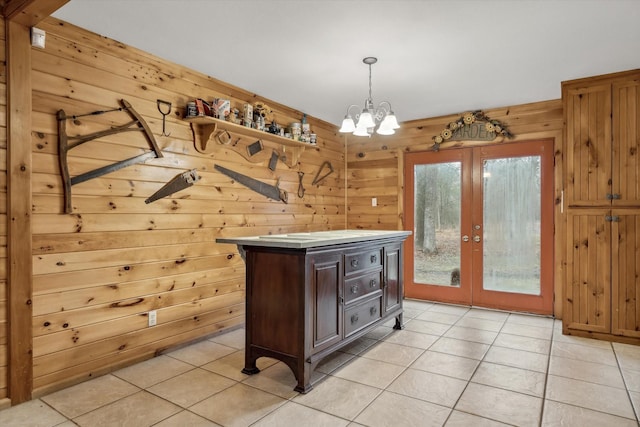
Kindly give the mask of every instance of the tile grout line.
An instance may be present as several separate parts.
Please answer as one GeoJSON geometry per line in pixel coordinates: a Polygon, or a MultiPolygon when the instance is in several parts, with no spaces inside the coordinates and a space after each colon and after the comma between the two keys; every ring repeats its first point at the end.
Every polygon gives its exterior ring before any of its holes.
{"type": "MultiPolygon", "coordinates": [[[[457,410],[456,407],[460,401],[460,400],[470,384],[473,377],[486,357],[487,354],[490,350],[494,344],[497,338],[504,327],[510,315],[509,313],[507,317],[502,323],[502,325],[486,351],[469,377],[465,386],[456,401],[453,405],[450,413],[446,420],[445,419],[444,426],[448,422],[453,412],[457,410]]],[[[502,423],[504,422],[476,414],[470,413],[471,415],[502,423]]],[[[456,323],[464,317],[463,314],[456,323]]],[[[461,411],[460,412],[468,413],[469,412],[461,411]]],[[[450,326],[453,327],[455,324],[450,326]]]]}
{"type": "MultiPolygon", "coordinates": [[[[412,364],[428,350],[437,340],[426,349],[422,349],[422,353],[412,362],[408,365],[404,367],[402,371],[396,376],[392,379],[390,383],[382,389],[380,389],[379,393],[360,411],[354,416],[352,420],[347,420],[351,423],[355,423],[355,420],[362,414],[385,392],[386,392],[405,397],[412,397],[410,396],[406,396],[387,390],[390,385],[409,369],[412,364]]],[[[386,334],[380,339],[376,339],[377,343],[371,346],[370,346],[363,350],[354,357],[367,358],[361,355],[361,354],[365,352],[370,348],[382,342],[384,338],[394,333],[393,328],[392,331],[386,334]]],[[[420,315],[424,313],[434,306],[433,305],[428,308],[421,311],[417,316],[413,317],[408,320],[403,316],[403,330],[405,325],[415,319],[420,315]]],[[[353,382],[364,385],[369,387],[376,388],[369,385],[357,382],[358,381],[353,381],[353,382]]],[[[332,371],[332,373],[343,367],[346,364],[344,364],[332,371]]],[[[331,374],[327,374],[328,377],[331,374]]],[[[340,378],[339,376],[334,378],[340,378]]],[[[430,335],[429,333],[425,335],[430,335]]],[[[346,381],[351,381],[350,379],[346,381]]]]}
{"type": "MultiPolygon", "coordinates": [[[[377,395],[360,411],[354,416],[352,420],[348,420],[350,424],[355,422],[355,420],[371,406],[387,389],[388,387],[408,369],[410,365],[405,367],[399,374],[392,379],[388,385],[381,389],[377,395]]],[[[379,339],[377,339],[377,343],[365,349],[359,353],[356,357],[365,357],[360,355],[370,348],[383,341],[381,340],[394,333],[393,328],[392,331],[388,333],[379,339]]],[[[405,321],[402,325],[402,329],[403,331],[406,323],[405,319],[403,315],[403,321],[405,321]]],[[[427,350],[425,349],[422,353],[419,357],[427,350]]],[[[413,320],[412,317],[409,321],[413,320]]],[[[339,376],[335,378],[340,378],[339,376]]],[[[372,388],[377,388],[376,386],[372,388]]],[[[357,381],[353,381],[357,383],[357,381]]]]}
{"type": "Polygon", "coordinates": [[[45,401],[40,398],[36,399],[38,400],[53,410],[60,415],[65,418],[65,421],[61,422],[63,423],[55,424],[54,427],[59,425],[63,424],[68,421],[72,421],[72,419],[62,413],[54,407],[45,401]]]}
{"type": "Polygon", "coordinates": [[[539,426],[541,426],[544,418],[544,412],[546,407],[547,401],[546,395],[551,361],[551,357],[553,349],[555,336],[556,332],[556,328],[555,324],[556,320],[555,317],[552,326],[552,331],[551,338],[549,346],[549,351],[547,357],[547,364],[545,372],[545,378],[543,392],[542,400],[542,404],[540,409],[540,413],[539,426]]]}
{"type": "Polygon", "coordinates": [[[625,389],[628,398],[632,409],[636,418],[636,422],[640,422],[640,409],[637,409],[635,405],[631,396],[631,390],[630,390],[624,375],[617,352],[613,343],[610,343],[616,360],[617,366],[619,370],[625,389]]]}

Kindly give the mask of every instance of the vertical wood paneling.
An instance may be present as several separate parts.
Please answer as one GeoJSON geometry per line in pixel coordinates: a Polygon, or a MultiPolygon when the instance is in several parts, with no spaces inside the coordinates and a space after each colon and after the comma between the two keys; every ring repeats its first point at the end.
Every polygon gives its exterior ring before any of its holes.
{"type": "Polygon", "coordinates": [[[7,154],[6,107],[6,86],[5,23],[4,19],[0,19],[0,64],[3,64],[0,69],[0,181],[0,198],[3,202],[0,206],[0,238],[2,242],[1,248],[2,252],[0,256],[0,313],[3,313],[0,317],[0,402],[8,396],[7,384],[8,374],[8,343],[7,318],[9,311],[7,300],[7,265],[6,243],[7,239],[6,212],[7,212],[6,201],[7,196],[6,191],[7,154]]]}
{"type": "Polygon", "coordinates": [[[569,328],[587,331],[606,333],[610,331],[610,306],[611,300],[610,249],[611,222],[605,221],[605,215],[609,215],[610,211],[593,209],[569,213],[567,223],[567,288],[565,300],[565,311],[570,321],[569,328]]]}
{"type": "MultiPolygon", "coordinates": [[[[279,161],[275,173],[267,167],[272,150],[280,148],[265,132],[262,140],[266,155],[254,163],[217,142],[209,155],[195,151],[191,126],[181,119],[187,101],[196,98],[228,97],[235,108],[261,99],[271,107],[280,126],[302,119],[302,113],[225,83],[49,17],[38,26],[47,31],[47,49],[33,51],[33,123],[30,143],[33,159],[33,274],[34,394],[39,395],[161,352],[165,349],[244,323],[244,265],[235,246],[215,244],[216,237],[338,229],[345,227],[343,142],[332,125],[308,116],[312,129],[318,136],[318,145],[308,147],[292,168],[279,161]],[[131,166],[72,187],[73,214],[63,214],[63,193],[58,164],[56,111],[63,108],[69,116],[117,107],[121,97],[129,101],[150,127],[165,157],[131,166]],[[273,185],[280,178],[280,187],[289,193],[288,204],[267,199],[214,170],[215,163],[273,185]],[[172,196],[147,204],[143,201],[176,175],[195,168],[202,180],[172,196]],[[161,136],[162,118],[156,106],[157,98],[173,103],[166,124],[170,137],[161,136]],[[335,172],[319,185],[310,184],[324,160],[331,162],[335,172]],[[298,172],[304,172],[305,198],[297,198],[298,172]],[[158,326],[147,327],[147,312],[157,309],[158,326]]],[[[68,160],[71,176],[150,150],[141,133],[117,134],[89,142],[71,151],[68,160]]],[[[113,113],[78,118],[67,122],[69,135],[83,135],[129,121],[127,114],[113,113]]],[[[232,133],[232,139],[248,137],[232,133]]]]}
{"type": "Polygon", "coordinates": [[[612,241],[613,275],[612,279],[613,299],[617,308],[613,313],[612,333],[639,338],[640,334],[640,209],[627,209],[625,210],[614,210],[612,214],[620,219],[613,223],[612,230],[613,237],[612,241]]]}
{"type": "Polygon", "coordinates": [[[568,143],[567,168],[569,174],[567,180],[565,197],[569,206],[596,206],[607,200],[606,195],[611,192],[611,116],[607,113],[611,107],[611,86],[607,84],[593,87],[564,87],[565,99],[568,107],[565,113],[567,124],[566,134],[568,143]]]}
{"type": "Polygon", "coordinates": [[[613,84],[613,108],[614,112],[613,119],[614,158],[615,162],[613,172],[613,192],[620,195],[620,199],[613,200],[613,206],[640,206],[640,72],[637,78],[623,83],[613,84]]]}
{"type": "Polygon", "coordinates": [[[31,76],[30,35],[29,28],[14,22],[7,22],[6,27],[7,59],[7,193],[9,223],[8,230],[8,258],[9,348],[9,368],[8,393],[13,405],[31,399],[32,391],[33,369],[32,365],[33,355],[31,322],[32,308],[31,239],[30,241],[32,217],[31,210],[32,205],[31,190],[32,161],[29,142],[31,127],[31,76]]]}

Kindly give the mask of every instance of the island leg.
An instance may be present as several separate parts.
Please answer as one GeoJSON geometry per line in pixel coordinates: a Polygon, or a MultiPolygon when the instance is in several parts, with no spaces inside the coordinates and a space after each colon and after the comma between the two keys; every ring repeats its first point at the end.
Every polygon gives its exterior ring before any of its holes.
{"type": "Polygon", "coordinates": [[[256,362],[257,358],[254,353],[250,346],[245,348],[245,366],[241,372],[248,375],[253,375],[258,373],[261,371],[257,367],[256,362]]]}
{"type": "Polygon", "coordinates": [[[392,329],[401,330],[403,329],[403,322],[402,324],[403,314],[401,313],[395,317],[395,324],[392,329]]]}
{"type": "Polygon", "coordinates": [[[292,369],[297,380],[297,384],[294,390],[303,394],[305,394],[313,388],[310,383],[311,372],[315,367],[301,359],[297,360],[296,367],[290,366],[292,369]]]}

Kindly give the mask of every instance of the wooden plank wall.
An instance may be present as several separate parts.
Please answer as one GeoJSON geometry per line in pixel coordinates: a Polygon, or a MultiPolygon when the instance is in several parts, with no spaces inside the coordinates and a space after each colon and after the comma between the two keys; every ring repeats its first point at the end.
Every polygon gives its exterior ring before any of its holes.
{"type": "MultiPolygon", "coordinates": [[[[252,163],[220,144],[208,155],[197,153],[189,124],[181,120],[186,102],[197,97],[209,100],[215,97],[229,98],[241,111],[243,103],[261,100],[271,106],[280,125],[301,120],[302,113],[170,62],[49,17],[38,26],[47,32],[46,50],[33,49],[33,180],[33,273],[34,397],[153,355],[165,349],[244,323],[244,264],[233,245],[214,244],[216,237],[337,229],[345,228],[344,146],[335,126],[313,118],[308,119],[318,138],[317,147],[308,147],[292,169],[279,161],[275,173],[269,170],[266,162],[252,163]],[[119,98],[127,99],[149,124],[165,157],[126,168],[72,187],[73,214],[63,214],[63,192],[58,163],[56,111],[63,108],[68,116],[117,107],[119,98]],[[215,163],[273,184],[279,176],[281,188],[289,192],[289,204],[272,201],[245,188],[214,170],[215,163]],[[197,184],[167,198],[148,204],[143,201],[179,173],[195,168],[202,179],[197,184]],[[155,103],[158,98],[172,103],[173,109],[166,124],[170,137],[161,136],[162,118],[155,103]],[[336,171],[318,186],[310,183],[325,159],[331,162],[336,171]],[[305,198],[297,198],[298,171],[304,172],[305,198]],[[147,311],[157,310],[157,326],[147,328],[147,311]]],[[[141,133],[125,133],[89,142],[69,152],[71,176],[142,153],[149,146],[141,133]]],[[[125,113],[111,113],[67,120],[68,135],[87,134],[129,121],[125,113]]],[[[276,147],[265,132],[263,142],[268,153],[276,147]]]]}
{"type": "Polygon", "coordinates": [[[2,407],[2,400],[7,398],[8,360],[8,344],[7,321],[8,316],[7,295],[7,194],[7,160],[6,99],[6,69],[5,28],[5,23],[4,19],[0,19],[0,201],[0,314],[0,407],[2,407]]]}
{"type": "MultiPolygon", "coordinates": [[[[404,229],[403,158],[405,152],[430,150],[433,144],[432,137],[439,134],[452,121],[456,121],[465,111],[453,115],[423,119],[401,123],[401,127],[395,135],[386,137],[375,135],[370,138],[349,136],[347,140],[347,169],[348,173],[347,198],[347,228],[382,229],[404,229]],[[377,198],[377,207],[372,207],[372,197],[377,198]]],[[[562,188],[562,167],[563,109],[561,99],[514,106],[483,110],[487,116],[508,126],[509,130],[515,135],[514,142],[538,139],[553,138],[555,142],[555,261],[555,291],[557,296],[554,306],[555,315],[561,318],[561,289],[565,264],[564,255],[564,218],[561,212],[562,188]]],[[[480,143],[441,143],[441,150],[467,146],[480,143]]]]}

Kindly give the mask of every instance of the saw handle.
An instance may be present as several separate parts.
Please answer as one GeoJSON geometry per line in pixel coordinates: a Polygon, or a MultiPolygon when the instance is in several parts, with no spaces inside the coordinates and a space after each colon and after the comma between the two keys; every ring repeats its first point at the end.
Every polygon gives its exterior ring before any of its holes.
{"type": "Polygon", "coordinates": [[[288,194],[285,190],[279,189],[279,196],[282,202],[286,203],[284,204],[288,203],[288,194]]]}
{"type": "Polygon", "coordinates": [[[280,200],[286,204],[288,203],[288,193],[284,190],[279,188],[280,180],[278,177],[276,182],[275,187],[277,190],[278,191],[280,200]]]}

